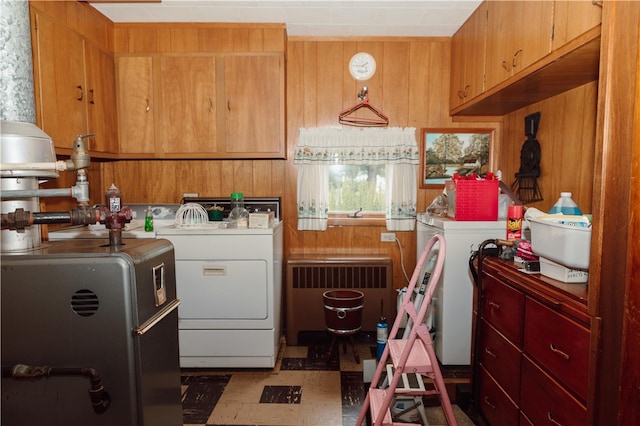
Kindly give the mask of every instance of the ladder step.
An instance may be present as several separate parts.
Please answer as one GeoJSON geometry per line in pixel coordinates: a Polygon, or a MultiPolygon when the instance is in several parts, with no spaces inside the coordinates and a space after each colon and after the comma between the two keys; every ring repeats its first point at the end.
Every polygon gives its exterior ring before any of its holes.
{"type": "MultiPolygon", "coordinates": [[[[420,373],[432,373],[433,369],[432,365],[423,342],[419,339],[416,339],[404,367],[404,371],[420,373]]],[[[397,368],[400,359],[407,345],[408,341],[404,339],[390,339],[387,343],[389,346],[391,358],[395,367],[397,368]]]]}
{"type": "MultiPolygon", "coordinates": [[[[402,373],[401,379],[396,388],[397,393],[409,393],[413,391],[416,392],[424,392],[425,390],[424,382],[421,375],[416,373],[402,373]]],[[[386,368],[388,380],[390,381],[396,369],[391,364],[387,364],[386,368]]]]}
{"type": "Polygon", "coordinates": [[[372,424],[375,424],[375,420],[380,412],[384,410],[385,414],[381,426],[390,426],[398,424],[407,425],[413,425],[418,426],[421,424],[405,423],[393,423],[391,413],[389,407],[390,406],[384,407],[384,400],[390,390],[388,389],[382,389],[373,388],[369,389],[370,403],[371,418],[372,424]]]}

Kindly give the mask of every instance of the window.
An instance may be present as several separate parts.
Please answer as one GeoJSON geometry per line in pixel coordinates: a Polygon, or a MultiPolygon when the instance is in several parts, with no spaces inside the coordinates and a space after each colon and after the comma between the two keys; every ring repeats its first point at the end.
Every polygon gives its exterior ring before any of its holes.
{"type": "Polygon", "coordinates": [[[375,213],[384,214],[386,198],[386,165],[331,165],[329,169],[329,213],[345,213],[352,214],[361,209],[363,213],[375,213]]]}
{"type": "Polygon", "coordinates": [[[336,215],[352,215],[359,210],[384,219],[388,230],[413,230],[415,226],[415,207],[417,179],[416,173],[419,157],[414,128],[361,128],[357,129],[337,128],[311,128],[301,130],[295,152],[294,164],[298,165],[297,193],[298,230],[327,230],[329,213],[336,215]]]}

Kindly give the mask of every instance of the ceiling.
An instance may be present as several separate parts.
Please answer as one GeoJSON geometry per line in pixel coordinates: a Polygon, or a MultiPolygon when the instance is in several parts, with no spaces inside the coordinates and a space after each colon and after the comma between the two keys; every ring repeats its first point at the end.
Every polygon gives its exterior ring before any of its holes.
{"type": "Polygon", "coordinates": [[[205,22],[228,23],[285,23],[288,36],[400,36],[405,37],[418,36],[425,37],[452,36],[482,1],[480,0],[278,0],[164,0],[155,3],[143,2],[137,3],[133,0],[105,3],[109,0],[100,0],[92,5],[114,22],[205,22]]]}

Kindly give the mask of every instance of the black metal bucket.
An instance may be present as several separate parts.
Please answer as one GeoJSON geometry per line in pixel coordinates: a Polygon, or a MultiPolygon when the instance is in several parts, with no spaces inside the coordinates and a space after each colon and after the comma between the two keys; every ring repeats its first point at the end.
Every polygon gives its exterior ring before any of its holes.
{"type": "Polygon", "coordinates": [[[354,290],[334,290],[323,293],[325,321],[327,330],[336,334],[353,334],[361,329],[362,314],[364,297],[362,292],[354,290]]]}

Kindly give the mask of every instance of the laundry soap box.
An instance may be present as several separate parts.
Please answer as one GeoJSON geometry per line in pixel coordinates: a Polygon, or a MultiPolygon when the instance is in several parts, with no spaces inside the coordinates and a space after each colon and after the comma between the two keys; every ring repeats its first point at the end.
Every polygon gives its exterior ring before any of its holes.
{"type": "Polygon", "coordinates": [[[273,211],[269,212],[258,212],[249,214],[249,228],[268,229],[275,218],[275,215],[273,211]]]}

